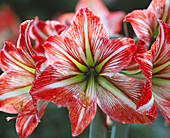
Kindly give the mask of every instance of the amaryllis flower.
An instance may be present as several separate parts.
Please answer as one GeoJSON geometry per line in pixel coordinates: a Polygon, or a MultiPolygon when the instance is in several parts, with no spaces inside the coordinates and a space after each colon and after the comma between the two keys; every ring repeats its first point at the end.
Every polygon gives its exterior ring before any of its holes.
{"type": "MultiPolygon", "coordinates": [[[[147,9],[141,10],[135,10],[130,13],[126,15],[125,20],[126,21],[130,22],[139,40],[136,45],[137,46],[137,50],[136,53],[141,53],[145,52],[149,49],[151,42],[152,38],[156,38],[158,33],[158,24],[157,19],[162,20],[167,23],[169,24],[170,22],[170,1],[168,0],[152,0],[152,1],[147,9]]],[[[127,70],[131,70],[134,72],[135,69],[137,73],[139,70],[137,69],[139,69],[137,64],[134,63],[136,63],[133,59],[133,61],[129,67],[127,67],[127,70]]]]}
{"type": "Polygon", "coordinates": [[[38,72],[35,70],[38,69],[40,65],[40,62],[45,61],[45,57],[38,57],[32,48],[30,44],[30,40],[28,34],[31,21],[25,21],[25,22],[21,24],[20,31],[20,35],[17,43],[17,47],[13,45],[13,44],[9,42],[5,42],[5,46],[4,47],[0,52],[0,65],[1,69],[5,72],[0,76],[0,111],[2,111],[8,113],[17,114],[18,112],[18,116],[14,117],[12,117],[6,118],[9,120],[15,118],[17,118],[16,125],[16,130],[20,137],[26,137],[31,134],[38,124],[40,118],[42,117],[48,102],[38,100],[36,101],[37,107],[38,108],[34,107],[32,98],[29,92],[33,82],[37,74],[34,73],[38,72]]]}
{"type": "MultiPolygon", "coordinates": [[[[112,36],[120,32],[122,26],[122,22],[125,15],[126,14],[122,11],[112,12],[109,11],[103,3],[102,0],[80,0],[77,4],[75,10],[76,11],[77,11],[81,8],[83,7],[87,7],[91,9],[91,10],[95,12],[95,14],[99,16],[106,27],[108,31],[110,36],[112,36]]],[[[64,22],[71,21],[75,14],[76,13],[68,13],[64,14],[58,17],[59,21],[64,22]]]]}
{"type": "Polygon", "coordinates": [[[77,13],[74,18],[70,27],[64,36],[57,35],[49,37],[45,43],[45,53],[50,64],[36,79],[30,92],[33,98],[50,101],[56,104],[67,106],[69,111],[69,116],[72,128],[72,135],[75,136],[79,134],[87,127],[94,117],[97,109],[97,104],[103,112],[110,116],[113,120],[125,123],[137,123],[146,124],[150,123],[155,119],[152,117],[143,115],[136,112],[136,105],[140,97],[144,87],[144,83],[140,80],[131,78],[117,72],[126,67],[131,60],[135,48],[134,41],[129,38],[124,38],[110,39],[106,30],[99,18],[92,11],[87,8],[82,8],[77,13]]]}
{"type": "Polygon", "coordinates": [[[19,26],[20,22],[17,16],[16,16],[14,11],[7,5],[3,5],[0,10],[0,49],[2,49],[4,44],[4,41],[9,41],[13,43],[16,43],[17,39],[19,34],[18,35],[19,26]]]}
{"type": "MultiPolygon", "coordinates": [[[[166,119],[170,121],[170,85],[169,87],[170,79],[170,59],[169,55],[170,51],[170,26],[163,22],[164,21],[159,21],[159,34],[156,41],[153,44],[150,50],[144,53],[138,54],[136,55],[136,59],[139,65],[141,70],[146,78],[148,83],[150,84],[148,88],[148,91],[152,85],[152,94],[154,98],[154,100],[158,108],[164,117],[166,119]]],[[[146,91],[146,93],[151,93],[147,91],[146,91]]],[[[146,97],[148,95],[145,95],[145,99],[146,97]]]]}
{"type": "Polygon", "coordinates": [[[44,49],[42,45],[49,36],[53,35],[57,35],[62,33],[66,28],[66,26],[65,25],[60,23],[60,22],[53,20],[42,21],[39,20],[38,17],[35,17],[35,19],[32,24],[30,30],[30,37],[35,40],[35,44],[34,48],[40,55],[44,55],[44,49]]]}

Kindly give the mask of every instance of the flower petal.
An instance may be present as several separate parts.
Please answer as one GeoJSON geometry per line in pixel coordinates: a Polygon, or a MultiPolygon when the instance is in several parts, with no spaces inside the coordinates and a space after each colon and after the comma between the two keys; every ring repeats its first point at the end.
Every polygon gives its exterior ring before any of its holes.
{"type": "Polygon", "coordinates": [[[156,106],[154,102],[154,98],[152,94],[151,87],[151,85],[149,81],[147,80],[146,80],[144,89],[142,93],[141,97],[138,103],[136,108],[138,112],[145,115],[149,115],[155,118],[157,117],[157,110],[156,106]]]}
{"type": "Polygon", "coordinates": [[[97,89],[97,103],[102,110],[104,112],[112,118],[113,120],[124,123],[136,123],[145,124],[152,123],[154,119],[153,117],[149,116],[145,115],[147,116],[141,114],[136,111],[136,105],[138,102],[140,98],[141,94],[143,90],[144,84],[142,81],[132,78],[126,76],[122,74],[117,73],[114,77],[110,78],[108,77],[104,79],[99,80],[99,84],[96,89],[97,89]]]}
{"type": "Polygon", "coordinates": [[[27,57],[23,52],[21,49],[15,47],[15,46],[8,42],[5,42],[5,46],[4,46],[3,50],[0,51],[0,58],[1,60],[0,65],[2,70],[5,71],[11,70],[20,71],[24,71],[28,72],[32,74],[35,73],[35,64],[33,60],[30,56],[27,57]]]}
{"type": "Polygon", "coordinates": [[[65,71],[64,74],[69,74],[79,72],[79,70],[87,70],[87,67],[84,66],[86,61],[84,53],[81,47],[78,47],[76,43],[72,40],[67,37],[55,35],[48,38],[44,46],[47,58],[50,63],[51,64],[57,69],[61,71],[65,71]],[[57,54],[57,58],[56,56],[57,54]],[[58,58],[59,57],[61,58],[58,58]]]}
{"type": "Polygon", "coordinates": [[[37,116],[40,120],[41,119],[43,115],[47,105],[48,105],[48,102],[42,101],[41,100],[41,104],[39,108],[39,113],[38,117],[35,113],[37,112],[33,113],[35,114],[30,113],[30,116],[28,112],[30,111],[34,111],[35,110],[35,106],[34,108],[32,101],[33,100],[29,101],[30,102],[26,104],[23,108],[27,109],[26,110],[21,112],[24,114],[27,114],[23,116],[22,115],[21,113],[17,115],[20,116],[21,114],[21,117],[17,118],[16,125],[16,129],[17,133],[21,136],[19,137],[24,137],[22,138],[29,136],[34,130],[37,126],[39,122],[37,122],[37,116]]]}
{"type": "MultiPolygon", "coordinates": [[[[72,19],[72,24],[66,33],[66,36],[72,39],[76,42],[77,46],[81,47],[83,51],[86,51],[86,54],[87,58],[91,56],[90,55],[93,57],[98,49],[102,43],[102,39],[104,38],[109,39],[108,33],[107,32],[105,28],[101,22],[99,17],[96,16],[92,11],[87,8],[81,8],[76,14],[73,20],[72,19]]],[[[93,58],[92,60],[94,60],[93,58]]]]}
{"type": "Polygon", "coordinates": [[[72,101],[69,107],[68,106],[69,112],[69,117],[71,122],[72,132],[72,136],[76,136],[80,134],[90,123],[93,119],[97,110],[96,102],[95,101],[91,101],[88,105],[84,106],[82,106],[82,104],[78,101],[77,100],[77,99],[73,97],[72,100],[72,101]]]}
{"type": "Polygon", "coordinates": [[[159,70],[164,68],[170,65],[170,57],[168,55],[170,51],[170,35],[169,37],[170,26],[162,21],[159,21],[160,28],[159,29],[159,34],[156,41],[152,46],[152,48],[151,48],[154,54],[153,56],[154,56],[153,67],[154,69],[153,68],[153,73],[155,73],[159,71],[159,70]],[[155,69],[156,68],[158,69],[155,69]]]}
{"type": "Polygon", "coordinates": [[[152,79],[152,68],[153,64],[152,66],[153,59],[153,55],[151,50],[144,53],[140,54],[137,54],[135,57],[138,64],[142,72],[149,82],[151,83],[152,79]]]}
{"type": "Polygon", "coordinates": [[[44,49],[43,49],[42,45],[48,37],[52,35],[56,35],[60,34],[66,29],[65,25],[60,23],[60,22],[53,20],[52,21],[48,20],[44,22],[39,20],[38,17],[36,17],[32,24],[31,28],[30,29],[30,33],[31,39],[32,37],[35,41],[36,45],[33,47],[38,51],[36,52],[44,53],[44,49]]]}
{"type": "Polygon", "coordinates": [[[136,10],[126,15],[125,20],[125,21],[130,22],[138,38],[144,42],[145,42],[145,47],[147,47],[146,50],[149,48],[150,41],[152,36],[156,29],[158,24],[157,25],[157,20],[154,14],[147,10],[136,10]]]}
{"type": "Polygon", "coordinates": [[[156,18],[162,20],[167,23],[170,23],[170,16],[169,18],[170,14],[170,1],[168,0],[152,0],[152,1],[149,6],[148,9],[150,11],[155,14],[156,18]]]}
{"type": "Polygon", "coordinates": [[[127,66],[130,62],[133,56],[133,54],[136,48],[133,40],[129,38],[118,38],[116,39],[112,39],[108,41],[103,41],[103,42],[100,49],[98,51],[100,50],[99,54],[96,61],[96,64],[98,64],[96,67],[96,69],[99,73],[101,70],[101,74],[109,76],[111,76],[113,75],[127,66]]]}
{"type": "Polygon", "coordinates": [[[81,75],[67,76],[57,71],[53,66],[49,65],[50,66],[46,67],[44,71],[38,77],[34,82],[30,94],[31,92],[32,97],[36,99],[44,100],[53,102],[59,105],[63,105],[64,106],[68,105],[70,99],[74,94],[77,95],[80,93],[85,91],[86,82],[82,82],[85,80],[85,76],[83,75],[81,75]]]}
{"type": "Polygon", "coordinates": [[[22,101],[24,105],[26,104],[31,97],[29,94],[30,89],[32,85],[33,79],[34,81],[34,76],[29,74],[30,73],[22,72],[9,71],[7,72],[2,74],[0,78],[0,110],[5,112],[12,113],[17,113],[17,112],[16,108],[19,106],[19,102],[22,101]]]}
{"type": "Polygon", "coordinates": [[[36,54],[31,45],[30,37],[29,36],[29,32],[32,20],[31,22],[31,20],[27,20],[21,24],[20,27],[20,33],[17,43],[17,48],[21,49],[22,53],[23,51],[24,56],[28,58],[31,62],[32,59],[32,56],[36,55],[36,54]]]}
{"type": "Polygon", "coordinates": [[[153,81],[153,85],[152,89],[154,98],[155,98],[155,102],[162,115],[164,116],[164,118],[170,121],[170,96],[169,91],[170,87],[169,86],[169,82],[165,83],[166,84],[162,83],[158,83],[160,84],[156,83],[155,85],[155,81],[153,81]]]}

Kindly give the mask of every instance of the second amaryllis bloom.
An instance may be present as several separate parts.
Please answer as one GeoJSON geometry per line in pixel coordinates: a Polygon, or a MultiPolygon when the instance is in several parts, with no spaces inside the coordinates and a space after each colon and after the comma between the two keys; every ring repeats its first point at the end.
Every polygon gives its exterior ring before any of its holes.
{"type": "Polygon", "coordinates": [[[49,37],[45,43],[45,53],[50,64],[36,79],[30,92],[33,98],[50,101],[56,104],[67,106],[69,110],[69,115],[72,127],[72,135],[75,136],[79,135],[89,124],[93,119],[97,109],[97,104],[103,112],[110,116],[113,120],[125,123],[136,123],[147,124],[152,122],[154,118],[140,114],[136,110],[136,106],[139,100],[145,84],[142,81],[128,77],[122,74],[116,73],[128,65],[136,48],[132,39],[128,38],[109,39],[108,33],[99,18],[92,11],[87,8],[82,8],[77,13],[73,20],[71,25],[64,36],[57,35],[49,37]]]}
{"type": "Polygon", "coordinates": [[[170,59],[169,55],[170,51],[170,26],[162,21],[159,21],[159,34],[156,41],[153,44],[150,50],[144,53],[138,54],[136,55],[136,59],[138,63],[141,70],[146,78],[147,82],[150,84],[146,92],[146,93],[150,93],[147,91],[150,89],[152,89],[152,93],[155,102],[158,108],[164,117],[166,119],[170,121],[170,85],[169,87],[170,79],[170,59]]]}
{"type": "Polygon", "coordinates": [[[29,136],[34,130],[37,126],[44,113],[45,109],[49,102],[47,101],[43,101],[37,100],[36,102],[36,106],[38,107],[34,107],[33,102],[33,100],[29,92],[32,86],[32,83],[37,75],[40,73],[40,68],[41,62],[45,61],[45,57],[39,57],[32,48],[31,45],[29,37],[29,30],[31,22],[30,20],[23,22],[20,27],[20,33],[18,41],[16,46],[9,42],[5,42],[4,48],[0,51],[0,66],[4,73],[0,75],[0,111],[13,114],[19,114],[15,117],[8,117],[7,119],[9,120],[15,118],[17,118],[16,123],[16,130],[17,132],[20,136],[22,138],[29,136]]]}

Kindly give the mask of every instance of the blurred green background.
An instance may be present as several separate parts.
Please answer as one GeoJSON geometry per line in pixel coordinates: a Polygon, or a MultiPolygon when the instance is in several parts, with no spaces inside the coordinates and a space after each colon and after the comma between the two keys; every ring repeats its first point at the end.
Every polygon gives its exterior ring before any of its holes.
{"type": "MultiPolygon", "coordinates": [[[[54,17],[63,13],[70,12],[74,12],[74,8],[78,0],[0,0],[0,5],[7,4],[11,6],[16,13],[19,18],[22,21],[33,18],[37,16],[42,20],[52,19],[54,17]]],[[[45,138],[71,138],[71,125],[68,117],[68,113],[67,109],[63,108],[57,108],[57,106],[51,103],[50,103],[47,108],[45,113],[39,125],[35,130],[28,138],[38,138],[36,137],[45,138]]],[[[164,127],[164,119],[159,112],[158,118],[157,118],[154,123],[149,125],[129,124],[129,133],[128,138],[170,138],[170,127],[164,127]]],[[[103,0],[103,1],[110,11],[114,11],[121,10],[127,13],[133,10],[146,8],[149,4],[151,0],[103,0]]],[[[0,113],[0,138],[15,138],[19,137],[16,132],[15,127],[15,119],[8,122],[6,121],[6,117],[11,116],[10,114],[0,113]]],[[[84,132],[76,138],[88,138],[89,127],[87,127],[84,132]]],[[[116,137],[119,138],[121,137],[116,137]]]]}

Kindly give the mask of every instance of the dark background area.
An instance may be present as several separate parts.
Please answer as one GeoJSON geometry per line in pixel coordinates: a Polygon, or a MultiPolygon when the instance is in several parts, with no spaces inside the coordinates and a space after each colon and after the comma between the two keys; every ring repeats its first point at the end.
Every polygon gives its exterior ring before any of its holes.
{"type": "MultiPolygon", "coordinates": [[[[0,5],[7,4],[11,6],[16,13],[22,22],[27,19],[31,19],[37,16],[42,20],[51,19],[63,13],[70,12],[74,12],[74,8],[78,0],[0,0],[0,5]]],[[[38,138],[36,137],[45,138],[71,138],[71,125],[68,117],[68,113],[67,109],[63,108],[57,108],[57,106],[51,103],[50,103],[47,108],[45,113],[39,125],[32,134],[28,138],[38,138]]],[[[164,127],[164,119],[159,112],[158,118],[157,118],[153,124],[147,125],[133,124],[129,124],[129,138],[170,138],[170,127],[164,127]]],[[[147,8],[151,0],[103,0],[103,1],[110,11],[114,11],[121,10],[127,13],[131,12],[132,10],[139,9],[147,8]]],[[[0,138],[15,138],[19,137],[16,132],[15,127],[15,119],[8,122],[6,121],[6,117],[12,116],[10,114],[0,113],[0,138]]],[[[87,127],[84,132],[76,138],[88,138],[89,127],[87,127]]]]}
{"type": "MultiPolygon", "coordinates": [[[[42,20],[45,20],[50,19],[53,17],[62,13],[69,12],[74,12],[74,8],[78,0],[0,0],[0,5],[1,5],[5,3],[11,6],[15,11],[22,21],[37,16],[42,20]]],[[[127,12],[127,13],[133,11],[131,10],[140,9],[146,8],[149,4],[151,0],[103,0],[103,1],[110,11],[114,11],[121,10],[127,12]]]]}

